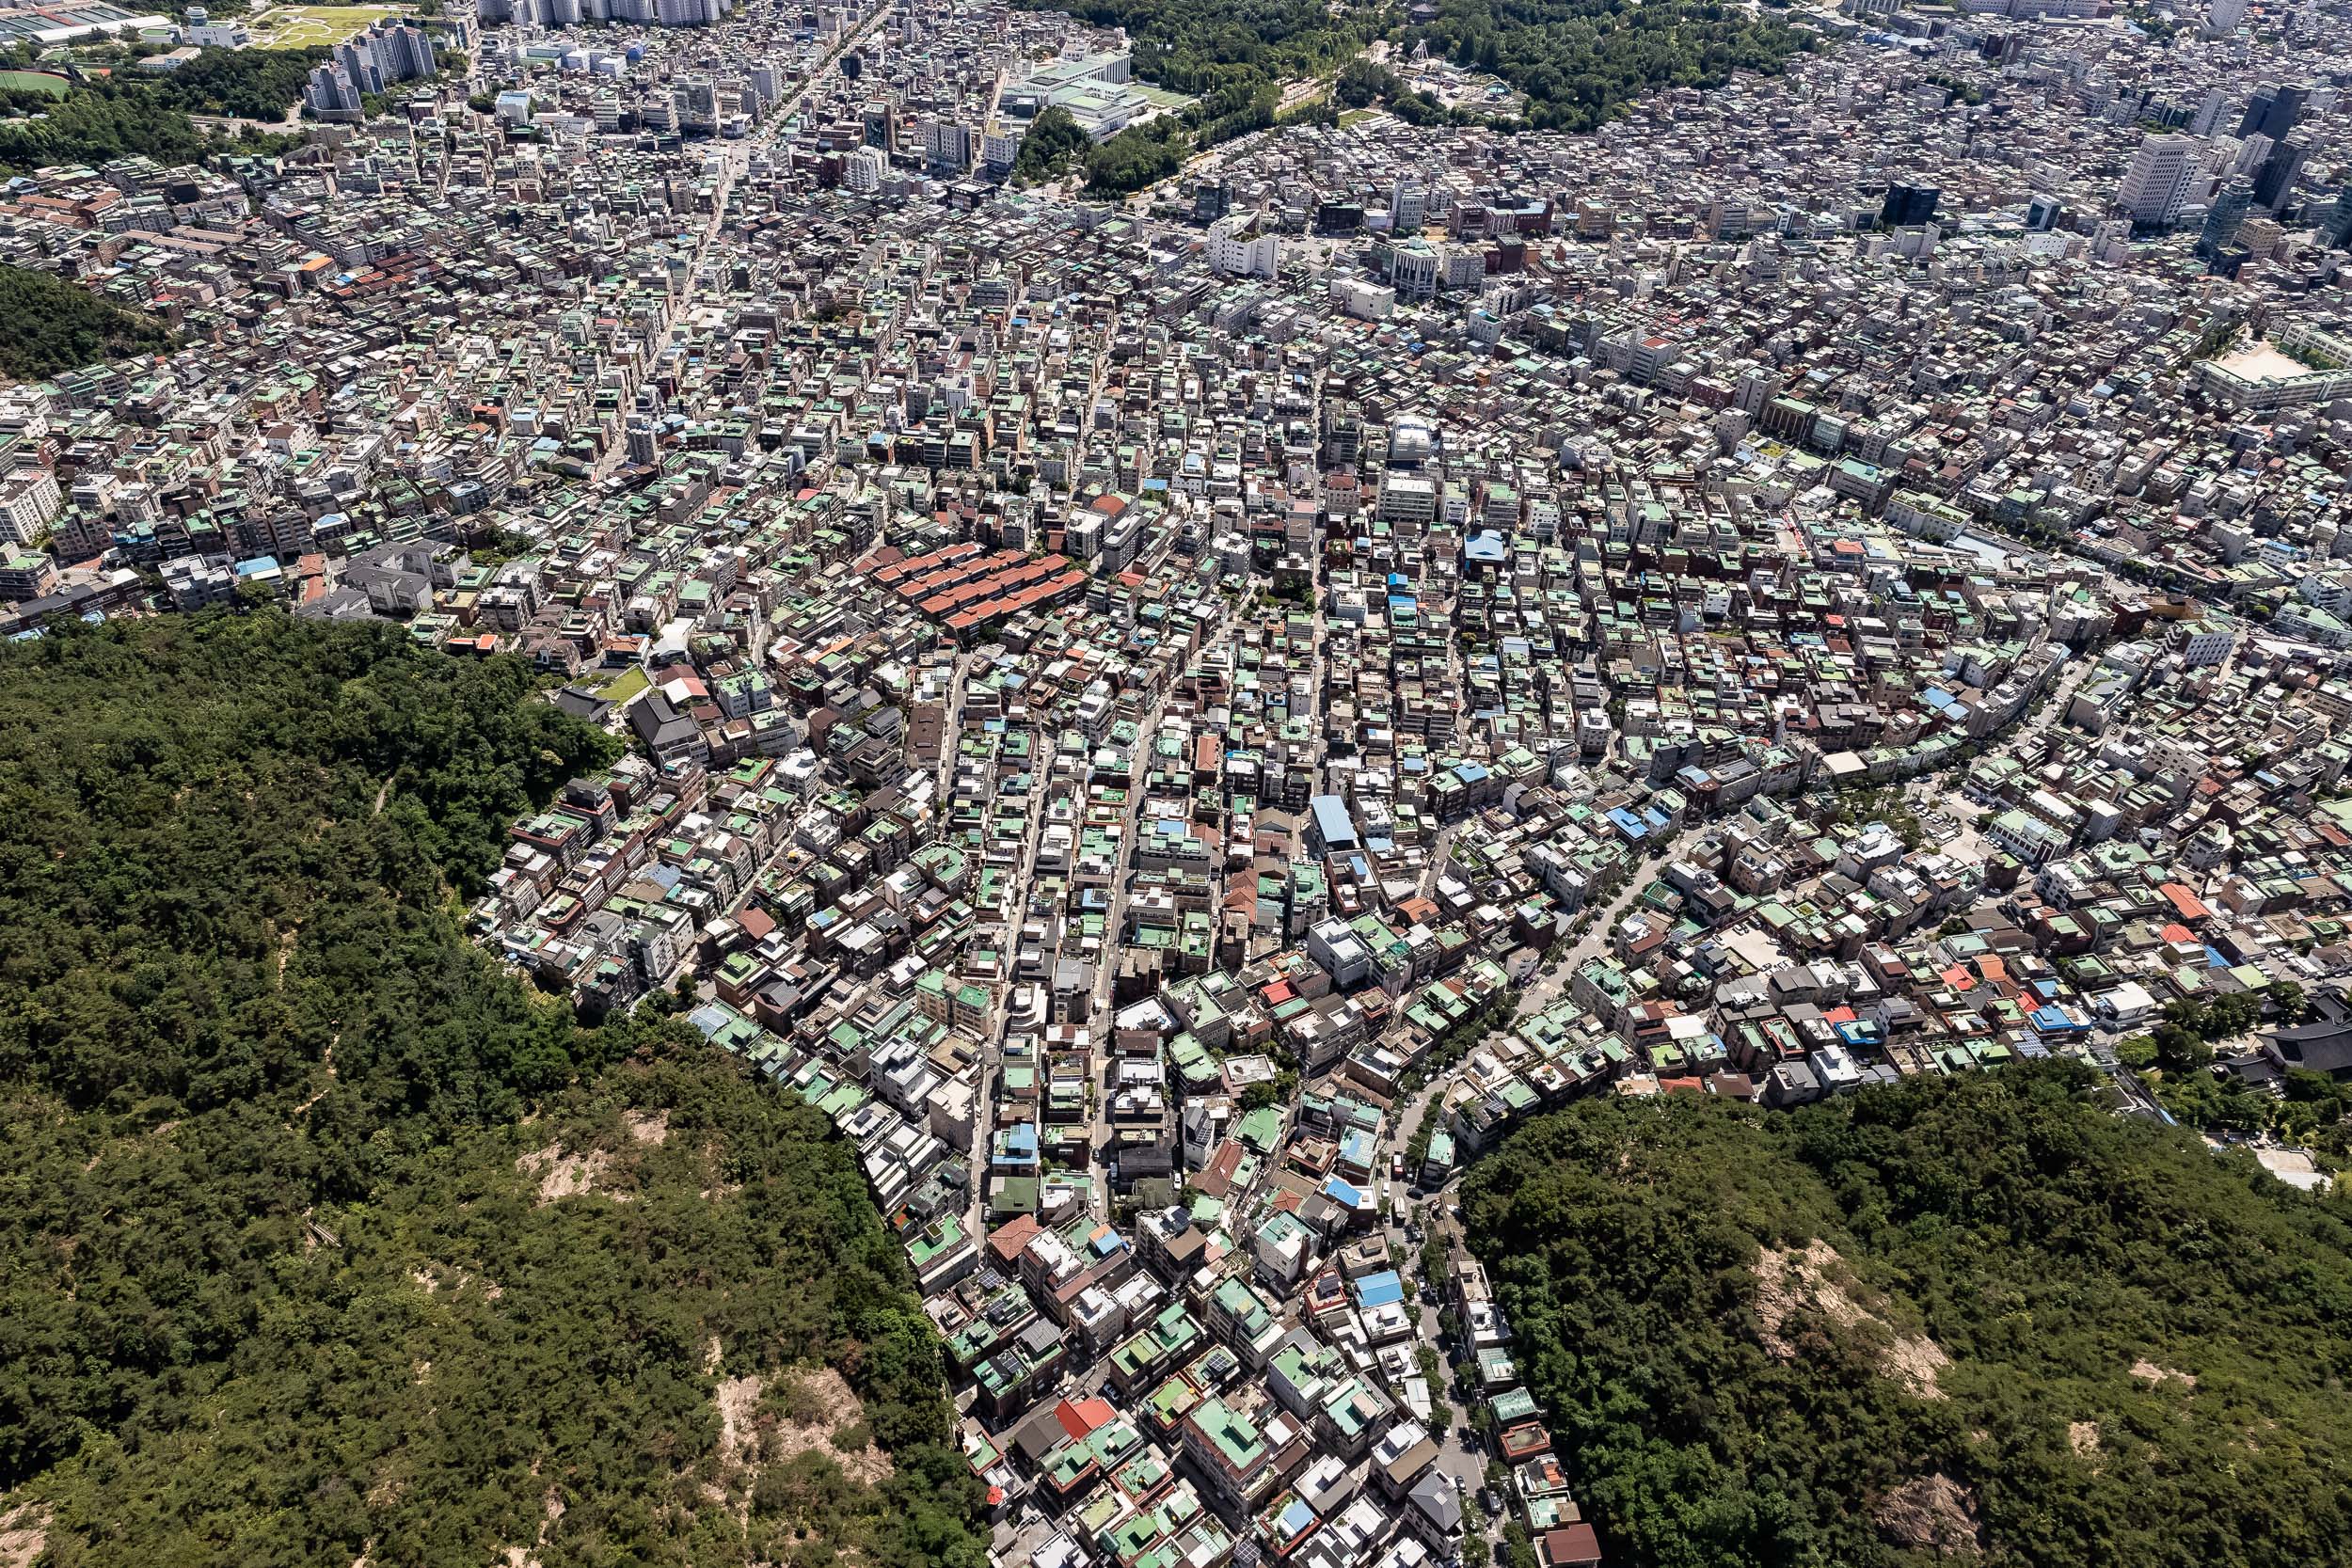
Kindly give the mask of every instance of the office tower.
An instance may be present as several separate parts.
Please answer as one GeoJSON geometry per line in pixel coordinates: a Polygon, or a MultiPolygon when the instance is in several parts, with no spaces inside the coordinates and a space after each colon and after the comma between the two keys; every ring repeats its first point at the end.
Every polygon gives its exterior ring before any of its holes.
{"type": "Polygon", "coordinates": [[[2256,91],[2242,118],[2237,134],[2242,137],[2257,134],[2270,137],[2274,142],[2284,139],[2295,127],[2308,96],[2306,88],[2266,84],[2256,91]]]}
{"type": "Polygon", "coordinates": [[[2205,31],[2209,37],[2223,37],[2233,33],[2243,22],[2248,7],[2247,0],[2213,0],[2208,8],[2205,31]]]}
{"type": "Polygon", "coordinates": [[[2321,207],[2316,214],[2316,226],[2325,244],[2330,248],[2343,248],[2352,244],[2352,188],[2337,191],[2331,202],[2321,207]]]}
{"type": "Polygon", "coordinates": [[[1888,228],[1915,227],[1933,222],[1941,190],[1936,187],[1897,182],[1890,185],[1882,209],[1882,223],[1888,228]]]}
{"type": "Polygon", "coordinates": [[[2309,144],[2298,136],[2278,143],[2270,151],[2254,182],[2253,196],[2258,204],[2274,213],[2285,205],[2311,150],[2309,144]]]}
{"type": "Polygon", "coordinates": [[[2296,129],[2302,110],[2309,99],[2309,89],[2299,87],[2281,87],[2275,92],[2271,109],[2262,129],[2275,140],[2283,140],[2296,129]]]}
{"type": "Polygon", "coordinates": [[[2242,138],[2259,131],[2273,103],[2277,87],[2265,85],[2253,94],[2242,114],[2236,135],[2242,138]]]}
{"type": "Polygon", "coordinates": [[[2036,193],[2029,200],[2026,219],[2026,228],[2030,231],[2044,232],[2054,230],[2063,205],[2056,196],[2036,193]]]}
{"type": "Polygon", "coordinates": [[[2255,190],[2251,182],[2233,178],[2216,195],[2201,229],[2195,252],[2212,266],[2235,235],[2255,199],[2255,190]]]}
{"type": "Polygon", "coordinates": [[[845,163],[843,182],[853,194],[871,195],[879,193],[889,167],[887,158],[881,149],[871,147],[861,147],[852,150],[845,163]]]}
{"type": "Polygon", "coordinates": [[[931,119],[923,122],[926,163],[932,171],[961,175],[970,169],[975,160],[976,139],[971,128],[953,121],[931,119]]]}
{"type": "Polygon", "coordinates": [[[2195,174],[2200,145],[2194,138],[2174,135],[2151,135],[2143,139],[2124,175],[2118,196],[2118,204],[2137,225],[2162,225],[2171,223],[2178,215],[2195,174]]]}

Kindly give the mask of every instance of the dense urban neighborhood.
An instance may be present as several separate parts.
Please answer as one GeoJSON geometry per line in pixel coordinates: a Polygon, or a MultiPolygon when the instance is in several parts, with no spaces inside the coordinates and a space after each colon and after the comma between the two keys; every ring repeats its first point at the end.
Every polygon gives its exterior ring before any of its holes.
{"type": "MultiPolygon", "coordinates": [[[[1765,8],[1696,62],[1622,65],[1640,89],[1580,130],[1564,71],[1474,7],[1337,8],[1272,66],[1219,56],[1208,23],[971,0],[729,7],[723,0],[519,0],[146,16],[81,1],[0,11],[0,283],[78,290],[0,383],[0,634],[46,650],[147,618],[290,617],[463,665],[527,665],[590,765],[533,783],[512,747],[493,863],[447,875],[472,946],[593,1031],[685,1027],[773,1099],[813,1107],[850,1152],[930,1326],[993,1561],[1039,1568],[1440,1568],[1676,1560],[1575,1439],[1561,1325],[1520,1179],[1469,1173],[1523,1133],[1581,1160],[1595,1140],[1556,1113],[1730,1102],[1735,1124],[2009,1071],[2265,1174],[2257,1201],[2321,1212],[2352,1127],[2352,6],[2003,0],[1765,8]],[[227,118],[164,86],[268,48],[304,49],[298,108],[227,118]],[[181,116],[200,154],[27,161],[81,135],[93,108],[181,116]]],[[[1870,1516],[1887,1550],[2051,1564],[1941,1470],[1870,1516]]],[[[1756,1281],[1852,1327],[1864,1286],[1759,1234],[1756,1281]]],[[[548,1146],[524,1172],[549,1204],[625,1203],[595,1156],[548,1146]]],[[[510,1564],[571,1562],[559,1502],[510,1564]]],[[[2098,1464],[2099,1425],[2051,1417],[2066,1463],[2098,1464]]],[[[840,1469],[870,1481],[890,1460],[844,1419],[840,1469]]],[[[1755,1337],[1766,1360],[1808,1354],[1781,1307],[1755,1337]]],[[[1648,1132],[1661,1171],[1715,1134],[1648,1132]]]]}

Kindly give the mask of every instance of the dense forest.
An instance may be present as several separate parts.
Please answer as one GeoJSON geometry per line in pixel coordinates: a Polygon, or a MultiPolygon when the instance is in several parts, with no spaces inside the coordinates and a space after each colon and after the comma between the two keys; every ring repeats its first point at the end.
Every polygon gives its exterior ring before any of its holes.
{"type": "Polygon", "coordinates": [[[1619,114],[1636,98],[1658,87],[1717,86],[1740,69],[1776,73],[1805,45],[1805,37],[1775,17],[1711,0],[1440,0],[1437,18],[1422,32],[1432,49],[1462,64],[1494,72],[1529,95],[1528,123],[1535,129],[1590,130],[1619,114]]]}
{"type": "MultiPolygon", "coordinates": [[[[1275,124],[1285,84],[1338,78],[1341,101],[1357,107],[1378,102],[1414,125],[1479,120],[1480,114],[1449,109],[1358,55],[1399,20],[1392,9],[1334,8],[1313,0],[1016,0],[1026,7],[1065,10],[1094,25],[1125,27],[1133,42],[1136,75],[1199,100],[1176,118],[1125,130],[1094,149],[1087,160],[1090,185],[1111,194],[1136,190],[1176,171],[1186,153],[1275,124]]],[[[1411,35],[1461,64],[1493,71],[1528,95],[1527,127],[1587,131],[1622,112],[1637,96],[1661,87],[1715,86],[1741,68],[1776,73],[1806,40],[1775,16],[1706,0],[1441,0],[1436,19],[1411,35]]]]}
{"type": "Polygon", "coordinates": [[[1039,113],[1029,124],[1017,150],[1014,171],[1015,178],[1025,183],[1062,178],[1070,170],[1073,158],[1082,161],[1091,142],[1067,109],[1055,104],[1039,113]]]}
{"type": "MultiPolygon", "coordinates": [[[[89,91],[111,86],[188,112],[281,120],[300,100],[310,68],[332,58],[332,50],[322,46],[288,49],[205,47],[193,58],[167,71],[138,71],[136,63],[164,53],[167,45],[158,42],[86,40],[71,49],[72,65],[87,74],[89,91]]],[[[27,39],[0,49],[0,69],[40,69],[41,52],[27,39]]],[[[232,12],[216,4],[206,8],[214,21],[225,20],[232,12]]],[[[250,8],[239,3],[234,15],[250,8]]]]}
{"type": "Polygon", "coordinates": [[[1042,0],[1021,0],[1025,8],[1064,10],[1097,27],[1125,27],[1133,45],[1135,74],[1177,92],[1205,98],[1225,89],[1314,77],[1332,72],[1391,20],[1375,8],[1340,18],[1321,0],[1075,0],[1058,5],[1042,0]]]}
{"type": "Polygon", "coordinates": [[[332,58],[331,49],[315,47],[281,50],[207,48],[183,66],[136,85],[135,89],[184,112],[278,121],[300,101],[310,69],[332,58]]]}
{"type": "Polygon", "coordinates": [[[2352,1561],[2352,1257],[2344,1203],[2308,1196],[2178,1131],[2110,1114],[2097,1075],[2068,1063],[1948,1080],[1920,1080],[1780,1115],[1707,1100],[1595,1102],[1531,1124],[1466,1179],[1464,1221],[1514,1329],[1520,1370],[1546,1408],[1579,1498],[1617,1564],[1689,1568],[1733,1564],[1899,1565],[1959,1554],[1991,1565],[2298,1568],[2352,1561]]]}
{"type": "Polygon", "coordinates": [[[47,273],[0,264],[0,374],[24,379],[38,379],[100,361],[169,347],[171,335],[151,319],[122,309],[69,281],[47,273]]]}
{"type": "Polygon", "coordinates": [[[1189,139],[1174,120],[1164,118],[1120,131],[1091,149],[1085,161],[1090,191],[1115,195],[1138,191],[1177,172],[1190,148],[1189,139]]]}
{"type": "Polygon", "coordinates": [[[593,1030],[514,980],[462,937],[456,902],[497,866],[505,821],[609,754],[612,742],[539,701],[521,664],[448,660],[381,625],[318,626],[265,611],[80,628],[0,651],[0,1515],[45,1536],[48,1565],[489,1563],[514,1549],[543,1564],[827,1562],[845,1550],[889,1568],[984,1563],[975,1484],[953,1448],[938,1349],[847,1148],[814,1111],[760,1089],[675,1022],[624,1019],[593,1030]]]}
{"type": "MultiPolygon", "coordinates": [[[[235,83],[174,87],[167,78],[160,82],[127,83],[108,80],[75,87],[60,100],[39,92],[0,89],[0,176],[21,174],[50,166],[97,165],[126,155],[145,155],[165,166],[197,163],[209,154],[228,152],[273,153],[297,144],[300,137],[246,130],[233,135],[197,127],[188,112],[219,112],[205,105],[235,94],[235,83]]],[[[289,104],[280,102],[266,118],[281,117],[289,104]]],[[[230,51],[205,51],[204,59],[230,51]]]]}
{"type": "Polygon", "coordinates": [[[1091,150],[1085,158],[1089,185],[1098,192],[1121,193],[1139,189],[1177,171],[1186,154],[1275,124],[1284,83],[1328,77],[1391,24],[1391,16],[1376,8],[1340,15],[1317,0],[1016,0],[1029,8],[1065,10],[1096,26],[1123,26],[1131,37],[1136,75],[1198,100],[1181,112],[1121,131],[1091,150]]]}

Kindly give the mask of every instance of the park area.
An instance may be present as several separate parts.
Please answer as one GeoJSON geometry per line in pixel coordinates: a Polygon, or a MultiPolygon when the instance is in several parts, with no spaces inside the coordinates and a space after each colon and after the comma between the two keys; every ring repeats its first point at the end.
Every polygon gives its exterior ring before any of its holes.
{"type": "Polygon", "coordinates": [[[399,14],[397,8],[368,6],[335,6],[331,7],[274,7],[256,15],[249,23],[257,47],[286,50],[338,45],[380,19],[399,14]]]}

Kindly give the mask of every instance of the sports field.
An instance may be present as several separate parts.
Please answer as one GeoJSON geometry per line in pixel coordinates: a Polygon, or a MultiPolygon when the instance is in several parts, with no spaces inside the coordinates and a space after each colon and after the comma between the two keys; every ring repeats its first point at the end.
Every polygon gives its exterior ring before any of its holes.
{"type": "Polygon", "coordinates": [[[45,93],[54,97],[65,97],[70,84],[61,76],[39,71],[8,70],[0,71],[0,90],[45,93]]]}
{"type": "Polygon", "coordinates": [[[257,47],[275,49],[294,49],[315,46],[331,46],[345,40],[380,19],[400,14],[395,7],[338,6],[330,7],[273,7],[249,21],[257,47]]]}

